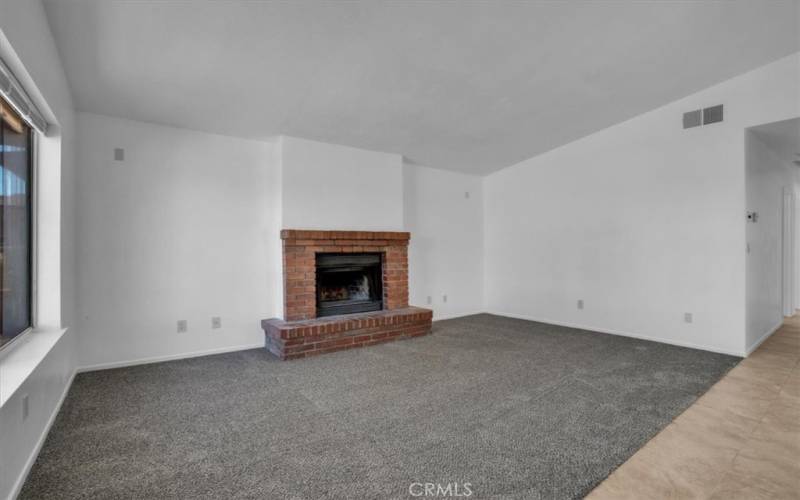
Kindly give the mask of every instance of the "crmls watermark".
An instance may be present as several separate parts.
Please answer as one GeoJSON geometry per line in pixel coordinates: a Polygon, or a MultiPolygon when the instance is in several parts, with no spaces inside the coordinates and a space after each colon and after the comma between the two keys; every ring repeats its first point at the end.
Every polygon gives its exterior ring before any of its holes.
{"type": "Polygon", "coordinates": [[[470,497],[473,493],[471,483],[445,483],[447,484],[424,482],[426,483],[415,482],[410,484],[409,489],[409,494],[414,497],[470,497]]]}

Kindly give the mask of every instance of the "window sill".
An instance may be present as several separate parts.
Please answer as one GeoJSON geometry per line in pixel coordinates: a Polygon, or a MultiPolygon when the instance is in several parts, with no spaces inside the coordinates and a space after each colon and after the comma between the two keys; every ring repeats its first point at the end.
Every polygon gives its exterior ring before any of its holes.
{"type": "Polygon", "coordinates": [[[58,342],[65,333],[67,329],[35,329],[25,334],[6,349],[0,355],[0,409],[19,388],[58,342]]]}

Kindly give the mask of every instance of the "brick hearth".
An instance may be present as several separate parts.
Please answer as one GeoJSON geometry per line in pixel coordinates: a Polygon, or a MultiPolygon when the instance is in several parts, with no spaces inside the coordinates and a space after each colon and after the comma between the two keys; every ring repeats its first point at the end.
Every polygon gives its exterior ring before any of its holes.
{"type": "Polygon", "coordinates": [[[275,318],[261,321],[266,334],[266,348],[281,359],[293,359],[358,347],[362,347],[399,339],[420,336],[429,333],[431,328],[432,310],[412,307],[388,311],[380,311],[339,316],[332,316],[310,320],[288,322],[275,318]]]}
{"type": "Polygon", "coordinates": [[[410,237],[409,232],[282,230],[281,235],[283,243],[284,297],[284,320],[275,318],[262,321],[266,336],[267,349],[282,359],[292,359],[339,350],[370,345],[400,338],[419,336],[430,332],[433,311],[408,306],[408,263],[407,250],[410,237]],[[382,257],[383,311],[317,318],[316,257],[317,253],[379,253],[382,257]]]}

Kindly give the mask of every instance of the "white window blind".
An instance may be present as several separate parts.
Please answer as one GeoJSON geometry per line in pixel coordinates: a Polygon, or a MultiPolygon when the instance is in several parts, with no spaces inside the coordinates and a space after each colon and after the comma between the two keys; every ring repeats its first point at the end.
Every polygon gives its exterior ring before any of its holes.
{"type": "Polygon", "coordinates": [[[43,134],[47,133],[48,124],[41,113],[36,107],[17,79],[2,59],[0,59],[0,93],[15,110],[30,126],[43,134]]]}

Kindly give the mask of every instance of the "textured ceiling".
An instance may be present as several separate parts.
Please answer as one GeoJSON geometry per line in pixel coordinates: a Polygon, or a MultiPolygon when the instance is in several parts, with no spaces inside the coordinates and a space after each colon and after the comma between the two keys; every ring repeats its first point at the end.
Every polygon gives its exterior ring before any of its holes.
{"type": "Polygon", "coordinates": [[[44,2],[79,110],[242,137],[261,139],[283,134],[405,155],[416,163],[482,175],[526,159],[789,54],[798,50],[798,1],[610,2],[375,2],[114,1],[52,0],[44,2]]]}

